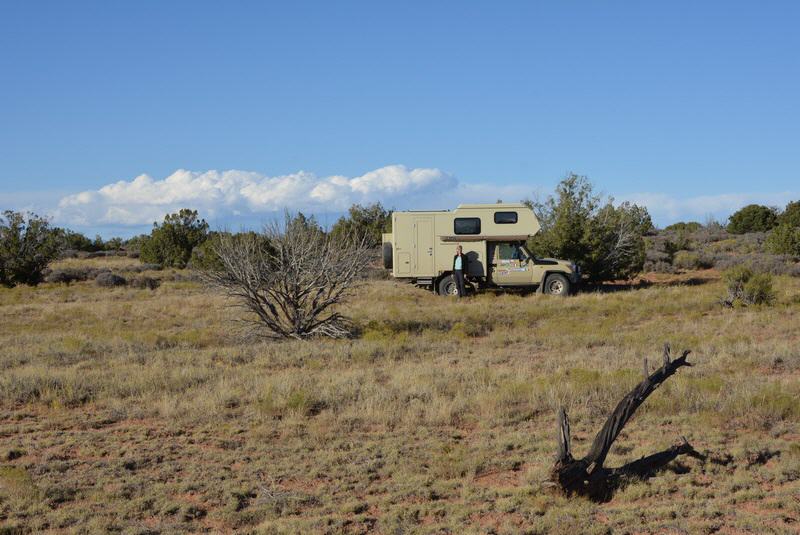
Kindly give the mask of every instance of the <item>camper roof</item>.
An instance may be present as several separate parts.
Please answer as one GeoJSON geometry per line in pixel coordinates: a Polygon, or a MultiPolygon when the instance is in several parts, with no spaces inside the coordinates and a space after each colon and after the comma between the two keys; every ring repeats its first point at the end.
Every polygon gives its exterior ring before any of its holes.
{"type": "Polygon", "coordinates": [[[527,208],[529,207],[522,203],[493,203],[491,204],[462,204],[458,205],[457,209],[486,209],[495,208],[499,209],[512,208],[527,208]]]}

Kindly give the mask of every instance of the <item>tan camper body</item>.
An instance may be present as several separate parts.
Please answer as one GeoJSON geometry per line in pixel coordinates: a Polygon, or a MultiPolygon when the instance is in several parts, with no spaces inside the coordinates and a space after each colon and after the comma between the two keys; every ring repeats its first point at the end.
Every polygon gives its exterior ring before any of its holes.
{"type": "Polygon", "coordinates": [[[547,291],[547,277],[558,272],[562,276],[554,278],[553,288],[562,290],[548,293],[567,293],[577,285],[579,278],[578,268],[568,261],[534,258],[524,247],[526,240],[540,231],[540,225],[533,211],[522,203],[498,203],[494,204],[464,204],[451,211],[416,211],[394,212],[392,216],[392,232],[383,235],[384,266],[391,269],[393,277],[410,281],[421,286],[427,286],[440,293],[453,293],[454,283],[452,275],[453,261],[457,245],[461,245],[468,259],[468,279],[473,289],[488,287],[539,287],[547,291]]]}

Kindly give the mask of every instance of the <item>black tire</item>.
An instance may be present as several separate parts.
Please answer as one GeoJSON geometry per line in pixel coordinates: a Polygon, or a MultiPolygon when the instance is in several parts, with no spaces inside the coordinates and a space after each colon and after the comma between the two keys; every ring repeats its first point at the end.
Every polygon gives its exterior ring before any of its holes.
{"type": "Polygon", "coordinates": [[[437,290],[439,295],[451,297],[457,297],[457,284],[454,275],[447,275],[440,280],[438,284],[437,290]]]}
{"type": "Polygon", "coordinates": [[[544,283],[543,293],[551,295],[555,295],[564,297],[570,294],[570,281],[563,275],[558,273],[554,273],[547,276],[544,283]]]}
{"type": "Polygon", "coordinates": [[[383,264],[384,268],[389,269],[393,269],[393,253],[392,244],[388,242],[384,243],[382,247],[383,264]]]}

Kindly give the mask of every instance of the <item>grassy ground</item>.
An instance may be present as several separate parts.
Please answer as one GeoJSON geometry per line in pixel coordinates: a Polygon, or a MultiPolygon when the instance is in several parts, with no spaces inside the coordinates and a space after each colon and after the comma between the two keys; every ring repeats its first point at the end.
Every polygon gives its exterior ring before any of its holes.
{"type": "MultiPolygon", "coordinates": [[[[585,294],[564,300],[545,296],[483,295],[459,304],[392,281],[370,282],[347,308],[362,330],[357,340],[248,344],[238,341],[224,301],[192,282],[160,271],[165,280],[158,290],[107,289],[84,283],[0,290],[0,532],[88,532],[163,533],[186,532],[329,533],[796,533],[800,524],[800,279],[780,278],[778,303],[766,308],[722,309],[716,302],[724,289],[711,273],[699,273],[687,284],[665,281],[631,291],[585,294]],[[565,404],[573,424],[573,449],[582,454],[616,401],[640,379],[644,355],[656,364],[664,341],[693,350],[694,368],[682,370],[647,401],[616,443],[608,462],[611,467],[667,447],[683,434],[698,450],[710,452],[715,463],[682,458],[652,480],[631,483],[606,504],[556,496],[543,485],[555,451],[555,410],[565,404]]],[[[125,271],[127,259],[80,260],[125,271]]]]}

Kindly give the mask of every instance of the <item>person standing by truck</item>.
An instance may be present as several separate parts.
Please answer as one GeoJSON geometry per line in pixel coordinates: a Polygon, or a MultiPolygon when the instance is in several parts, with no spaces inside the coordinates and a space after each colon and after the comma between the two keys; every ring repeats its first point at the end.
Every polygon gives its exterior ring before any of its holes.
{"type": "Polygon", "coordinates": [[[466,295],[465,284],[465,276],[468,271],[468,259],[467,255],[463,254],[462,247],[463,246],[459,245],[456,248],[456,253],[453,260],[453,272],[455,277],[457,288],[458,297],[460,298],[466,295]]]}

